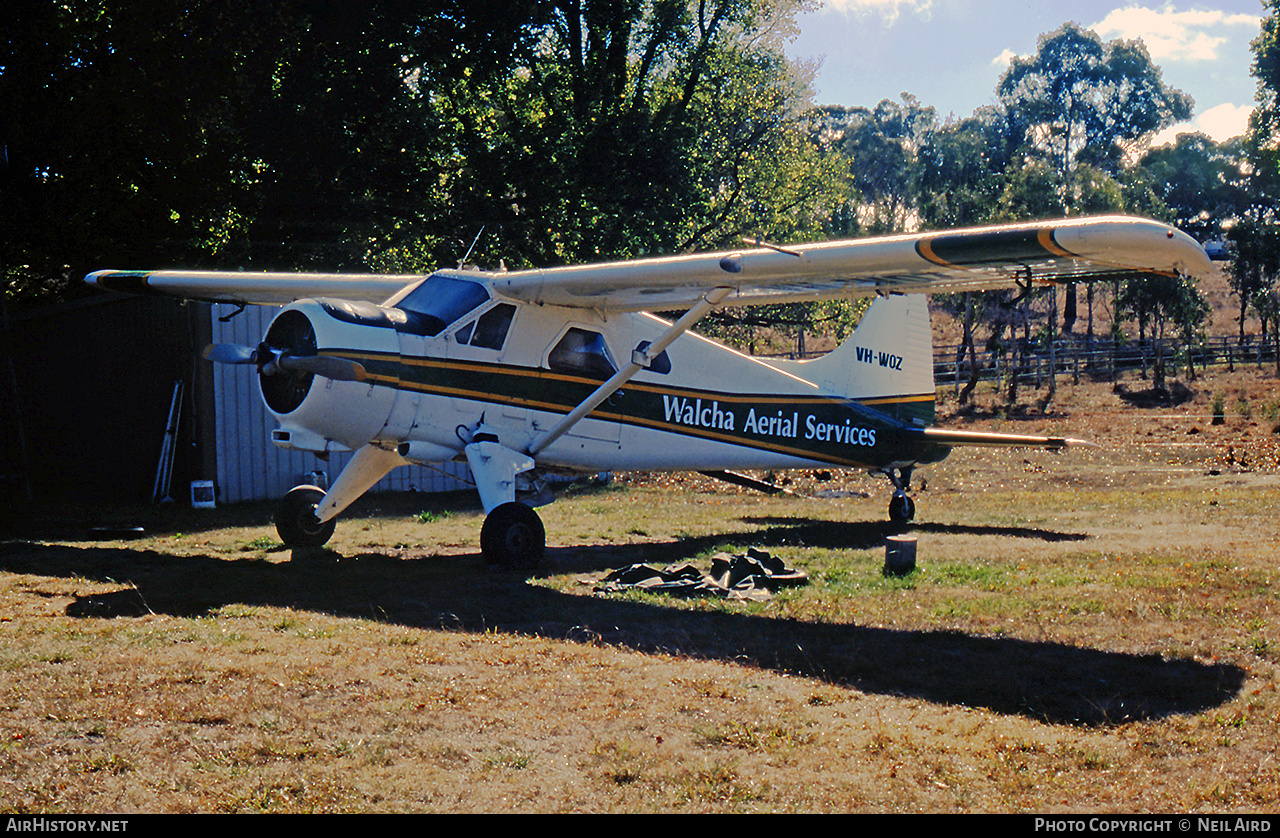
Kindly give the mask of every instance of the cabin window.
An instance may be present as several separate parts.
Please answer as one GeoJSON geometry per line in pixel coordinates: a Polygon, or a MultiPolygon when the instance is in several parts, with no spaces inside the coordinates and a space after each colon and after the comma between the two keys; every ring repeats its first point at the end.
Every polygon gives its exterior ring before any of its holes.
{"type": "Polygon", "coordinates": [[[515,311],[515,306],[503,303],[495,306],[480,316],[476,323],[474,333],[470,341],[472,346],[496,350],[501,349],[513,319],[515,311]]]}
{"type": "Polygon", "coordinates": [[[604,379],[611,377],[618,370],[600,333],[579,328],[570,328],[548,355],[548,366],[552,371],[604,379]]]}
{"type": "MultiPolygon", "coordinates": [[[[653,358],[648,368],[649,372],[665,375],[670,373],[671,369],[671,362],[666,350],[664,350],[653,358]]],[[[649,341],[641,341],[636,348],[636,352],[643,352],[647,350],[652,343],[649,341]]]]}
{"type": "Polygon", "coordinates": [[[427,278],[396,303],[395,307],[405,312],[410,319],[405,330],[433,337],[438,334],[447,326],[489,300],[488,292],[482,285],[468,280],[436,274],[427,278]]]}

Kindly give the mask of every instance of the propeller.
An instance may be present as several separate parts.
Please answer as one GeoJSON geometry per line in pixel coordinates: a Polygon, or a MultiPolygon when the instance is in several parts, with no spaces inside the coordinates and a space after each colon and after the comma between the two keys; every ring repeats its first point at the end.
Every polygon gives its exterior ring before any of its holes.
{"type": "Polygon", "coordinates": [[[263,343],[256,348],[235,344],[219,343],[208,345],[203,354],[207,360],[229,364],[257,364],[262,375],[267,376],[274,375],[282,371],[296,371],[314,374],[337,381],[365,381],[368,374],[362,364],[333,356],[319,355],[292,355],[286,350],[277,350],[263,343]]]}
{"type": "Polygon", "coordinates": [[[219,363],[234,364],[243,364],[256,363],[256,352],[254,348],[241,345],[225,343],[218,343],[207,346],[202,354],[205,359],[219,363]]]}
{"type": "Polygon", "coordinates": [[[312,356],[293,356],[282,352],[274,361],[281,369],[305,371],[336,381],[364,381],[368,377],[365,368],[359,363],[336,357],[320,355],[312,356]]]}

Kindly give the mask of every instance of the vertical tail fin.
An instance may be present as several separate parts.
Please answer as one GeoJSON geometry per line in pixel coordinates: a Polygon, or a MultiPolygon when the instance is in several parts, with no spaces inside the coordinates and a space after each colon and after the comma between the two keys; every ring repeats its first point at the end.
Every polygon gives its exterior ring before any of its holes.
{"type": "Polygon", "coordinates": [[[919,424],[932,424],[934,412],[934,385],[931,329],[926,297],[922,294],[883,296],[874,301],[851,336],[835,350],[820,358],[800,364],[797,373],[829,391],[863,403],[901,419],[919,424]]]}

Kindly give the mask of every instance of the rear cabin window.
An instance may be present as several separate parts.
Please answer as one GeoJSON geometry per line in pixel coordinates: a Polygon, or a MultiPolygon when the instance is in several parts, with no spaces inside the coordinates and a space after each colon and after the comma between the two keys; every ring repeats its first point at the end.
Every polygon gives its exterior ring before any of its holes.
{"type": "Polygon", "coordinates": [[[613,375],[617,369],[601,334],[580,328],[570,328],[548,355],[548,368],[555,372],[606,379],[613,375]]]}

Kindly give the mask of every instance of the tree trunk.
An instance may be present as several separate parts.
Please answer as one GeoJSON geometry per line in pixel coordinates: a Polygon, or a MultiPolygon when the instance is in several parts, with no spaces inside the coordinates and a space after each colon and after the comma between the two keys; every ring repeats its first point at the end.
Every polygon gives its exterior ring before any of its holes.
{"type": "Polygon", "coordinates": [[[970,375],[968,381],[959,393],[958,400],[961,405],[968,404],[979,380],[979,373],[978,364],[974,342],[973,317],[970,292],[965,292],[963,296],[964,312],[964,336],[960,353],[957,360],[958,365],[962,360],[967,351],[970,359],[970,375]]]}
{"type": "Polygon", "coordinates": [[[1153,365],[1153,388],[1157,391],[1164,391],[1166,382],[1163,345],[1163,321],[1158,321],[1153,327],[1155,346],[1155,357],[1153,365]]]}
{"type": "MultiPolygon", "coordinates": [[[[1056,323],[1056,307],[1057,285],[1050,288],[1049,347],[1049,378],[1048,393],[1045,401],[1046,405],[1056,396],[1056,323]]],[[[1069,297],[1074,295],[1074,283],[1068,286],[1069,297]]]]}
{"type": "Polygon", "coordinates": [[[1087,305],[1087,333],[1086,348],[1090,358],[1090,365],[1092,365],[1092,353],[1095,335],[1094,330],[1094,285],[1092,282],[1087,285],[1086,291],[1087,305]]]}

